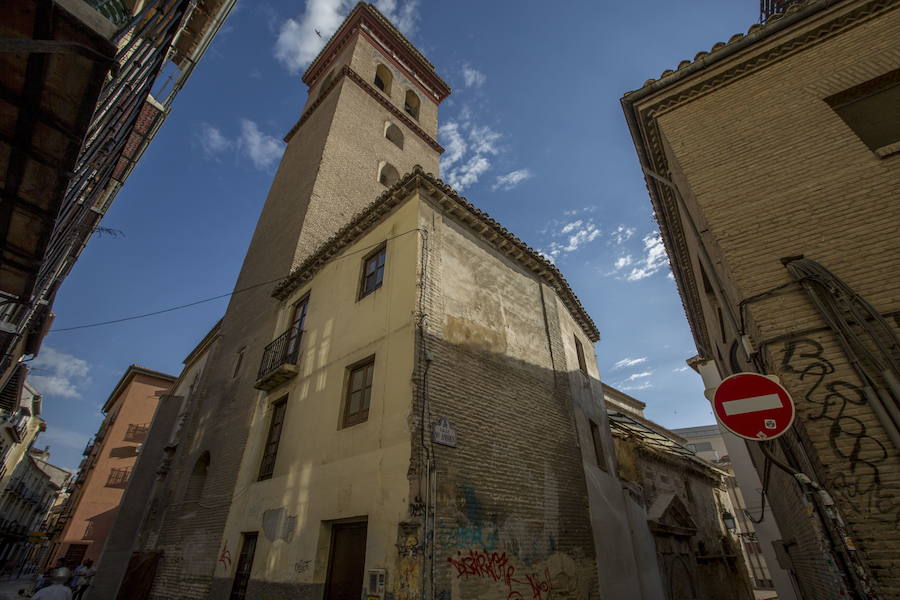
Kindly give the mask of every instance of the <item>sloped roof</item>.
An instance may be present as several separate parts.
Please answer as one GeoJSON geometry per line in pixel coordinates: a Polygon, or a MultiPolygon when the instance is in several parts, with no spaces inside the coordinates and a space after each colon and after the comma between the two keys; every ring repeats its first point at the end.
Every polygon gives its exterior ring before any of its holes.
{"type": "Polygon", "coordinates": [[[109,410],[116,399],[121,393],[127,384],[134,375],[140,374],[159,379],[174,382],[178,377],[154,370],[135,364],[131,364],[128,368],[114,388],[112,392],[106,401],[102,409],[104,413],[109,410]]]}
{"type": "MultiPolygon", "coordinates": [[[[739,42],[746,43],[754,41],[784,27],[788,22],[796,19],[801,11],[805,12],[819,10],[835,2],[833,0],[808,0],[790,5],[784,12],[771,15],[764,24],[757,23],[750,26],[746,33],[737,33],[731,36],[727,42],[716,42],[709,51],[699,51],[692,60],[682,60],[675,69],[667,69],[656,79],[651,78],[645,81],[640,89],[646,88],[658,82],[663,83],[668,83],[667,78],[674,73],[680,72],[692,65],[703,66],[707,63],[712,62],[730,52],[739,42]],[[787,17],[786,21],[776,25],[781,20],[787,17]]],[[[634,92],[625,93],[626,97],[634,92]]]]}
{"type": "Polygon", "coordinates": [[[417,188],[425,191],[446,211],[456,217],[484,241],[554,289],[572,316],[590,340],[596,342],[600,337],[598,329],[560,271],[541,255],[487,214],[476,207],[437,177],[417,165],[413,171],[407,174],[360,212],[297,267],[275,289],[273,296],[281,300],[285,299],[296,289],[311,278],[334,257],[368,231],[404,202],[417,188]]]}

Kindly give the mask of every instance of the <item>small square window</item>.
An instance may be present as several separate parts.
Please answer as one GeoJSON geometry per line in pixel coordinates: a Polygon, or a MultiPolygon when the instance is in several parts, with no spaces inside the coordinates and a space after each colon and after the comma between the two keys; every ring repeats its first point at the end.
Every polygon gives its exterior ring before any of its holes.
{"type": "Polygon", "coordinates": [[[343,427],[349,427],[367,420],[371,397],[375,358],[373,356],[349,369],[344,407],[343,427]]]}
{"type": "Polygon", "coordinates": [[[386,245],[382,247],[366,258],[363,263],[363,268],[359,296],[359,300],[381,287],[383,282],[384,270],[386,255],[386,245]]]}
{"type": "Polygon", "coordinates": [[[576,334],[574,338],[575,345],[579,367],[580,370],[583,374],[588,375],[584,352],[583,347],[576,334]]]}

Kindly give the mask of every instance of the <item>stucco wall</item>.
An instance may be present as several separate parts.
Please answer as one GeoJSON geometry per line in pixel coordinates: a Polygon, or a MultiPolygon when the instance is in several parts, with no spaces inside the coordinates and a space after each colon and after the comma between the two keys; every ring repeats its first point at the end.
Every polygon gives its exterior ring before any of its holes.
{"type": "MultiPolygon", "coordinates": [[[[248,599],[276,593],[291,597],[317,593],[325,583],[331,522],[360,517],[368,518],[366,568],[383,568],[393,575],[397,567],[397,524],[405,517],[408,504],[407,486],[411,438],[408,421],[412,400],[410,375],[413,370],[415,287],[418,239],[416,203],[410,201],[340,254],[281,306],[278,331],[287,327],[293,303],[309,294],[309,303],[297,377],[259,397],[254,415],[220,554],[237,558],[242,532],[259,531],[259,538],[248,599]],[[347,367],[374,354],[375,370],[368,420],[351,427],[341,428],[341,413],[346,385],[347,367]],[[257,482],[262,451],[271,419],[271,403],[287,396],[287,409],[273,478],[257,482]],[[383,286],[357,301],[362,263],[368,252],[386,240],[387,248],[383,286]]],[[[217,562],[213,597],[227,596],[234,576],[234,559],[217,562]]]]}

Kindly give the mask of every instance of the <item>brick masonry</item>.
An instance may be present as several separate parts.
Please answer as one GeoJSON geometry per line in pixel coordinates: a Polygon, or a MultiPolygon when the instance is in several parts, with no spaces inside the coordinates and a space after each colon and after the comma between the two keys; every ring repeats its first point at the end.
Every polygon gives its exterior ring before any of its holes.
{"type": "MultiPolygon", "coordinates": [[[[279,305],[270,295],[276,283],[385,188],[377,181],[381,162],[392,162],[400,172],[410,171],[416,163],[436,173],[439,153],[399,122],[406,141],[403,153],[384,138],[385,123],[392,120],[390,112],[346,76],[320,99],[317,87],[312,88],[307,105],[319,104],[290,138],[259,220],[235,287],[243,292],[233,295],[221,325],[220,336],[194,393],[191,408],[166,483],[152,508],[142,535],[145,549],[163,551],[151,595],[152,599],[197,599],[221,596],[231,583],[217,580],[214,587],[212,578],[258,392],[253,388],[264,347],[281,332],[275,331],[279,305]],[[188,479],[198,458],[206,452],[211,456],[202,503],[184,501],[188,479]],[[245,357],[236,371],[239,353],[245,357]]],[[[377,62],[376,49],[358,34],[335,59],[335,68],[348,64],[367,81],[372,80],[377,62]]],[[[419,124],[432,135],[436,131],[437,105],[423,97],[419,124]]],[[[402,103],[404,78],[396,75],[393,101],[402,103]]]]}
{"type": "MultiPolygon", "coordinates": [[[[879,157],[866,146],[823,99],[899,67],[900,55],[894,44],[900,25],[900,11],[896,2],[848,1],[818,12],[724,60],[635,101],[653,169],[674,181],[689,213],[675,208],[675,198],[660,184],[653,195],[702,357],[715,360],[722,374],[760,367],[780,376],[799,408],[795,431],[784,440],[785,457],[814,475],[834,498],[847,527],[850,545],[824,527],[809,501],[792,480],[775,469],[769,493],[802,594],[817,598],[840,594],[846,585],[836,575],[861,568],[862,587],[885,598],[900,596],[900,467],[897,452],[861,391],[861,383],[835,336],[798,285],[744,306],[745,330],[759,352],[756,365],[748,364],[735,344],[740,322],[740,301],[792,281],[780,259],[801,254],[826,266],[885,316],[897,334],[899,252],[896,225],[900,216],[900,156],[879,157]],[[701,269],[714,289],[703,292],[701,269]]],[[[754,453],[762,474],[762,457],[754,453]]]]}

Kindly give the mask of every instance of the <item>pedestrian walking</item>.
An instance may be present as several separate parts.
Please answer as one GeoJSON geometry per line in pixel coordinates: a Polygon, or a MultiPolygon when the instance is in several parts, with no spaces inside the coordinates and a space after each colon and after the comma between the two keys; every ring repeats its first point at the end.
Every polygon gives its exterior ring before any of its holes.
{"type": "Polygon", "coordinates": [[[97,570],[93,566],[93,559],[87,559],[75,569],[74,576],[75,574],[73,600],[80,600],[83,596],[90,585],[97,570]]]}
{"type": "Polygon", "coordinates": [[[72,590],[64,584],[69,581],[72,576],[71,571],[67,568],[56,568],[52,574],[52,585],[39,590],[32,598],[32,600],[72,600],[72,590]]]}

